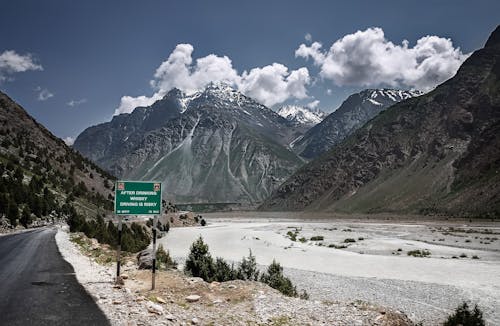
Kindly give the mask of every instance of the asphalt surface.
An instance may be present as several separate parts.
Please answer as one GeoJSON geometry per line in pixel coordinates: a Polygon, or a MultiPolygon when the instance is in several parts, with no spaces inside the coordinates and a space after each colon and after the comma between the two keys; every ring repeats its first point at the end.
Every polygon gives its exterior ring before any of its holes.
{"type": "Polygon", "coordinates": [[[55,238],[56,229],[44,228],[11,235],[0,236],[0,325],[110,325],[108,321],[91,297],[77,281],[72,266],[64,260],[58,250],[55,238]]]}

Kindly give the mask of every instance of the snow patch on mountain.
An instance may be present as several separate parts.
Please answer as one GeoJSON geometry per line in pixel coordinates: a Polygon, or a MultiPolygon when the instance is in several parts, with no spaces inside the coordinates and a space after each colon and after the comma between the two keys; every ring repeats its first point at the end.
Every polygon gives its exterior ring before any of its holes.
{"type": "Polygon", "coordinates": [[[326,113],[318,109],[310,109],[306,107],[291,105],[285,105],[276,112],[281,116],[290,121],[300,124],[311,125],[315,125],[319,123],[326,117],[326,113]]]}

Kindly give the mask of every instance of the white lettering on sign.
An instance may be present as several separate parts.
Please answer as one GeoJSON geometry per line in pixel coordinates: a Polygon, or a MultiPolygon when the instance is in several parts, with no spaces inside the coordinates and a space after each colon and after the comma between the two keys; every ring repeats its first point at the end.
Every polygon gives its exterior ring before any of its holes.
{"type": "Polygon", "coordinates": [[[154,203],[147,202],[143,204],[145,205],[143,206],[150,206],[154,207],[158,204],[156,202],[154,203]]]}
{"type": "Polygon", "coordinates": [[[138,203],[136,202],[122,202],[121,201],[120,206],[138,206],[138,203]]]}
{"type": "Polygon", "coordinates": [[[139,201],[146,201],[148,197],[142,197],[132,196],[131,195],[130,200],[139,201]]]}
{"type": "Polygon", "coordinates": [[[119,192],[121,193],[119,194],[124,195],[134,195],[137,193],[134,191],[124,190],[119,192]]]}
{"type": "Polygon", "coordinates": [[[158,194],[154,191],[137,191],[136,190],[135,195],[156,195],[158,194]]]}

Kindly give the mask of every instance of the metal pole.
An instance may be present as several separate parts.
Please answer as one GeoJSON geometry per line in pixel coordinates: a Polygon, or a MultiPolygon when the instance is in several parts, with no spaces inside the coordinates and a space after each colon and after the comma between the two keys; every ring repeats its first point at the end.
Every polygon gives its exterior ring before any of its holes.
{"type": "Polygon", "coordinates": [[[152,290],[156,289],[155,288],[155,280],[156,260],[156,234],[157,230],[158,216],[155,215],[154,218],[153,227],[152,232],[153,230],[153,255],[152,274],[152,290]]]}
{"type": "Polygon", "coordinates": [[[116,280],[118,283],[118,279],[120,275],[120,266],[121,246],[122,228],[122,218],[123,217],[119,216],[118,231],[118,238],[117,257],[117,269],[116,280]]]}

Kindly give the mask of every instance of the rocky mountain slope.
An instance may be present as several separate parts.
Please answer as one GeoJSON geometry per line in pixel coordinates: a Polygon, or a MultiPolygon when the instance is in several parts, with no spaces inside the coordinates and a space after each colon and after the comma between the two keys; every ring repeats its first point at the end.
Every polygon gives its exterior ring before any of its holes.
{"type": "Polygon", "coordinates": [[[296,124],[297,125],[301,125],[309,128],[321,122],[327,115],[326,113],[318,109],[312,109],[305,107],[293,105],[286,105],[279,108],[277,112],[279,115],[296,124]]]}
{"type": "Polygon", "coordinates": [[[375,212],[380,211],[461,214],[472,216],[500,215],[500,26],[490,36],[484,48],[473,53],[463,64],[455,76],[427,94],[398,103],[380,114],[336,147],[318,159],[303,167],[280,187],[261,207],[262,209],[287,210],[315,209],[354,212],[375,212]]]}
{"type": "Polygon", "coordinates": [[[60,217],[72,207],[82,214],[93,217],[97,214],[105,212],[112,209],[112,199],[113,177],[73,150],[30,116],[22,107],[17,104],[4,93],[0,93],[0,218],[3,214],[14,224],[18,223],[20,218],[22,224],[28,224],[48,218],[60,217]]]}
{"type": "Polygon", "coordinates": [[[336,111],[330,114],[321,121],[292,143],[293,150],[301,156],[307,159],[312,159],[331,149],[375,116],[392,105],[406,99],[421,95],[422,93],[418,91],[410,91],[390,89],[368,89],[352,95],[347,98],[336,111]]]}
{"type": "Polygon", "coordinates": [[[136,108],[132,113],[116,116],[109,122],[88,128],[78,136],[73,147],[113,174],[123,179],[163,181],[166,198],[178,202],[242,202],[253,203],[264,199],[302,164],[301,159],[288,148],[289,142],[300,134],[300,130],[292,123],[271,110],[222,83],[211,83],[203,91],[187,95],[176,89],[172,90],[160,101],[147,108],[136,108]]]}

